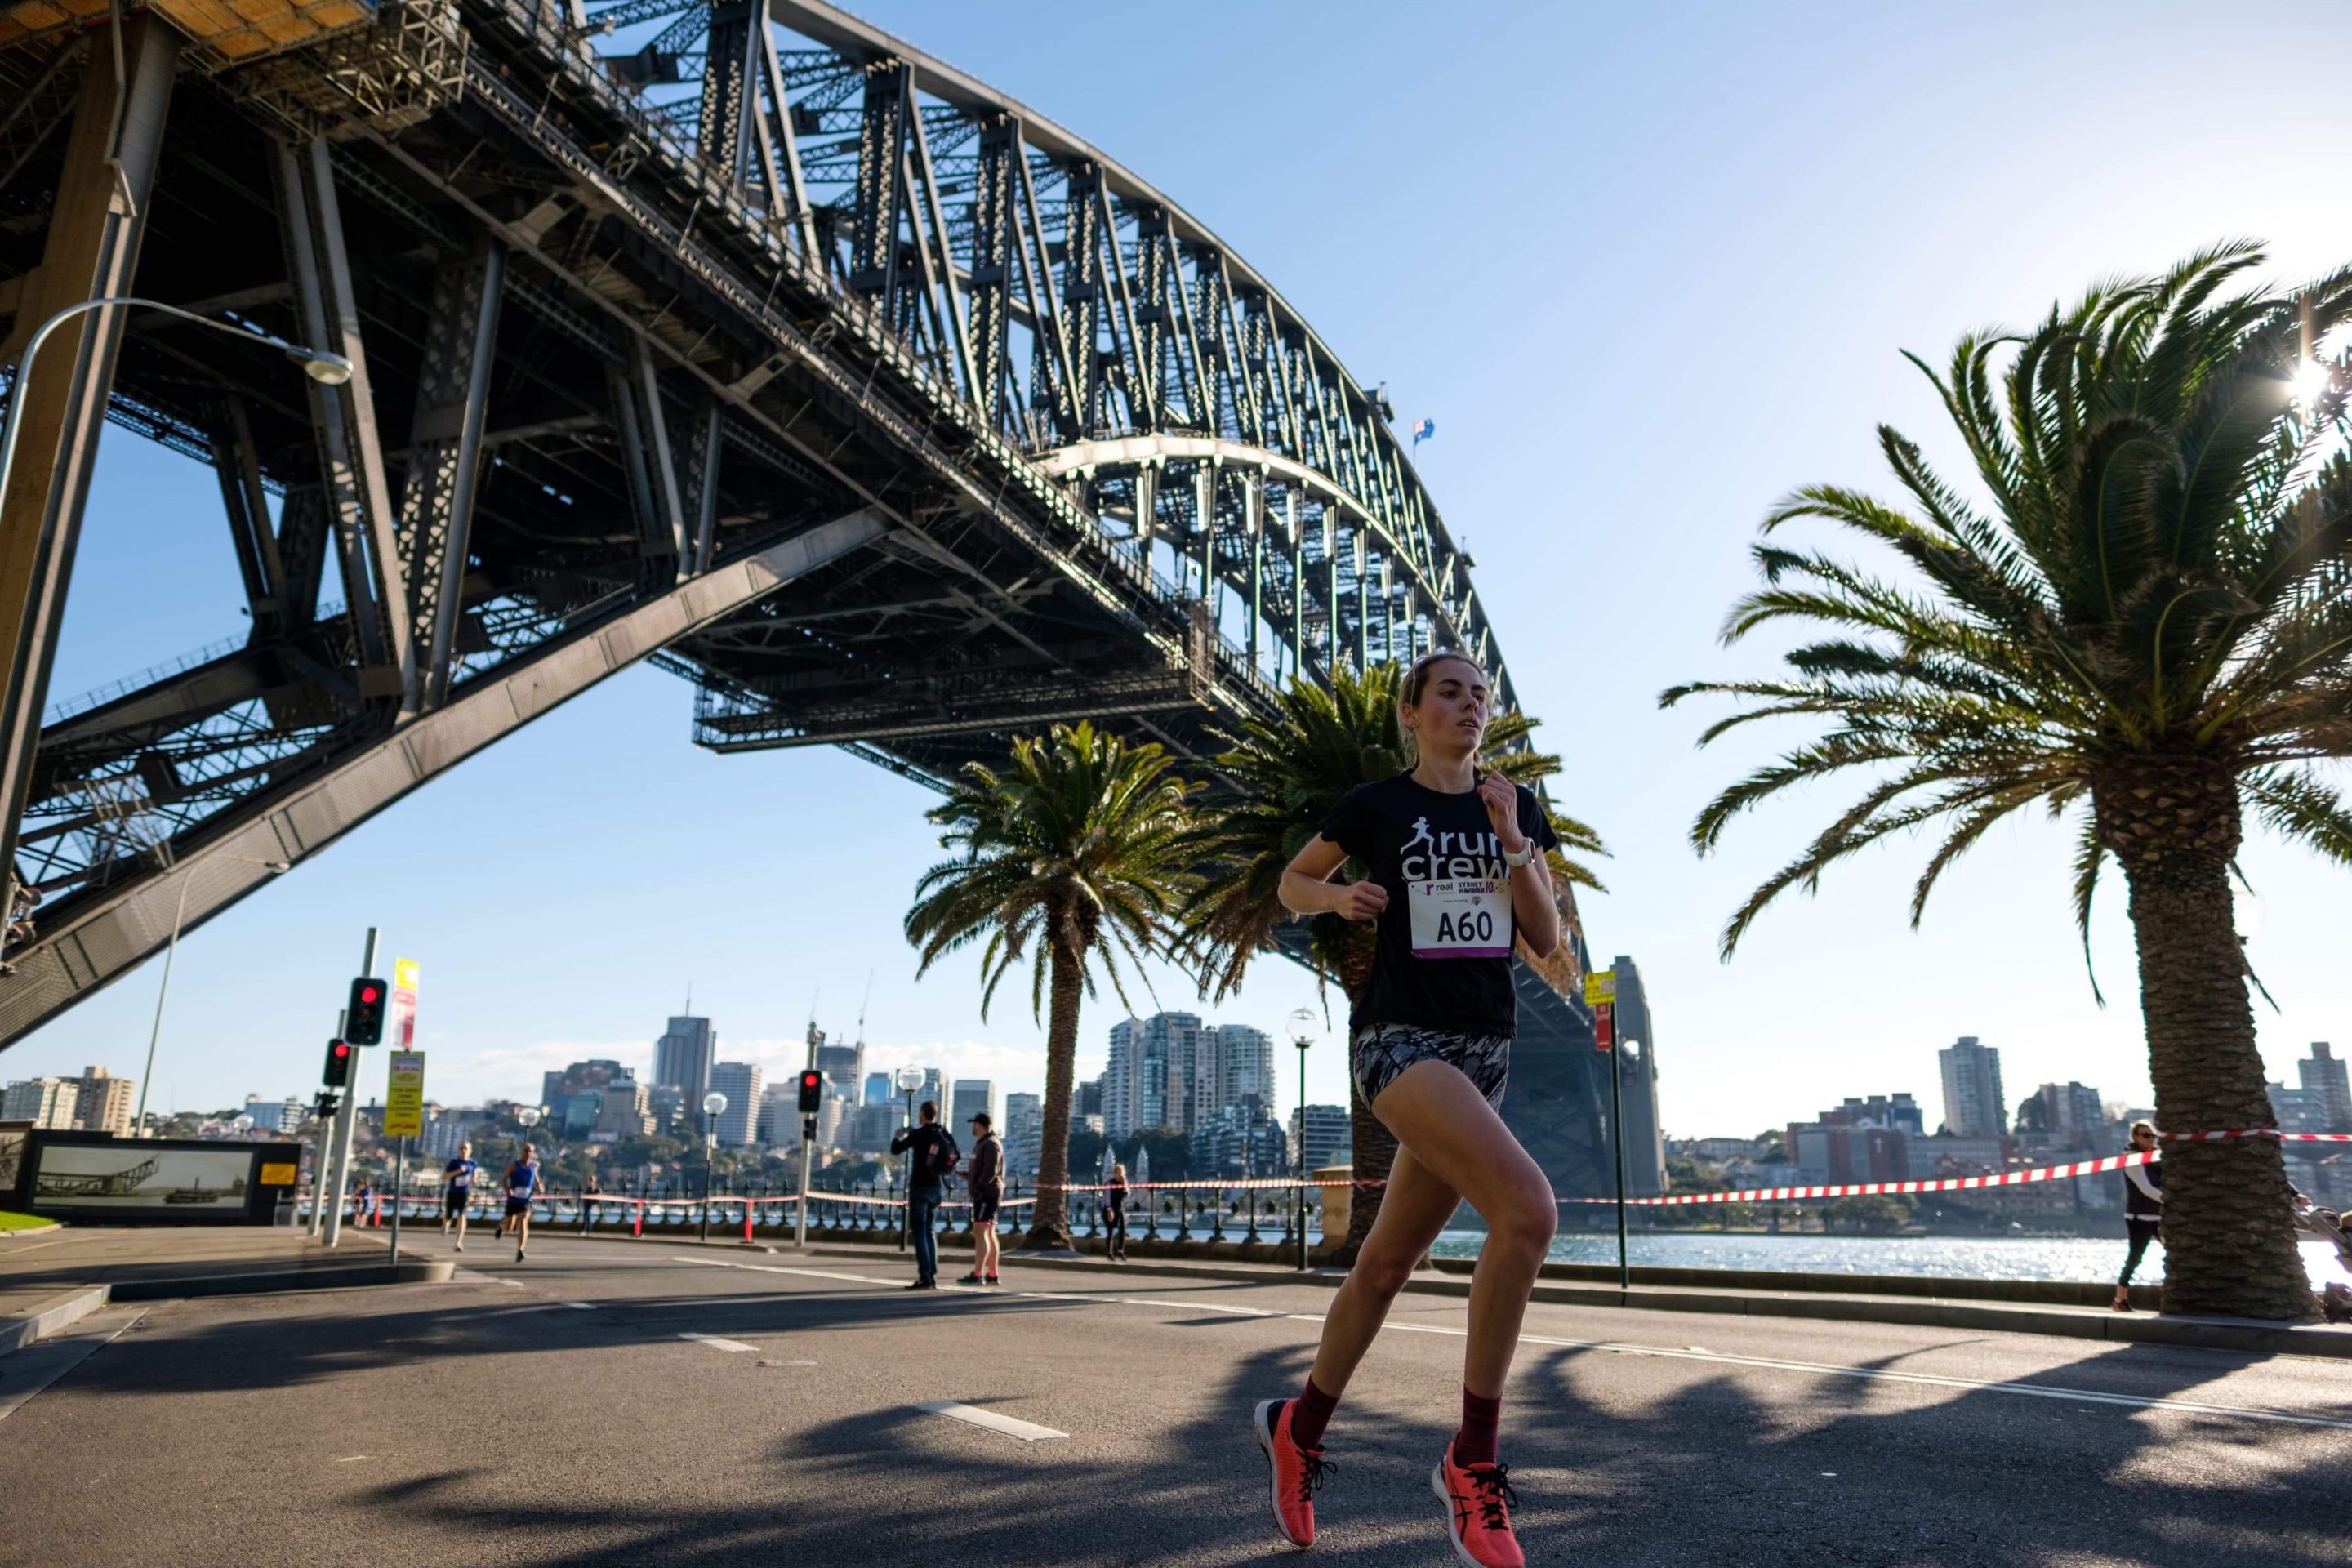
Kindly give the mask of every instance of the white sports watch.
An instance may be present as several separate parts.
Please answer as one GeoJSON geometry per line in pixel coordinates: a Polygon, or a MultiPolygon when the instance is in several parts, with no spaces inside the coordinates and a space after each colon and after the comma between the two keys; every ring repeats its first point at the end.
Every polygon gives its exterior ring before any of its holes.
{"type": "Polygon", "coordinates": [[[1513,868],[1523,868],[1533,859],[1538,852],[1531,838],[1519,852],[1506,851],[1504,857],[1507,867],[1513,868]]]}

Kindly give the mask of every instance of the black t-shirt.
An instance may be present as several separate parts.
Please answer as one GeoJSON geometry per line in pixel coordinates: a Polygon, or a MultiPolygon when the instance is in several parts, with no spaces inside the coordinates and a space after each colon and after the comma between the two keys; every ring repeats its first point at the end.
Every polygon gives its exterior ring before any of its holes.
{"type": "MultiPolygon", "coordinates": [[[[1516,1028],[1516,1005],[1510,971],[1514,924],[1503,848],[1477,792],[1446,793],[1427,788],[1407,773],[1352,790],[1320,825],[1319,836],[1343,848],[1387,891],[1389,902],[1378,920],[1378,948],[1371,983],[1351,1013],[1353,1027],[1397,1024],[1481,1036],[1512,1036],[1516,1028]]],[[[1558,843],[1533,792],[1517,785],[1517,820],[1522,836],[1543,850],[1558,843]]]]}

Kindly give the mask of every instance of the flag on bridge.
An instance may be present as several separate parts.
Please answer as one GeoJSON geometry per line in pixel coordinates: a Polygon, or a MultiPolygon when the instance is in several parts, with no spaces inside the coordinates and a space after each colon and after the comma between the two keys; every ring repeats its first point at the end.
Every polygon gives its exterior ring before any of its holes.
{"type": "Polygon", "coordinates": [[[1435,425],[1433,419],[1423,418],[1416,423],[1412,431],[1413,445],[1416,449],[1422,441],[1434,436],[1435,425]]]}

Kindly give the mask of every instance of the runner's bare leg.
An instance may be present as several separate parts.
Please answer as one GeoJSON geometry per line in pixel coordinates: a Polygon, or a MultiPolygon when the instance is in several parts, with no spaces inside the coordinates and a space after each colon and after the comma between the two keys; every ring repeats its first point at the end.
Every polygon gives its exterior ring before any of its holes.
{"type": "Polygon", "coordinates": [[[1416,1160],[1442,1183],[1463,1194],[1486,1223],[1487,1232],[1472,1282],[1465,1384],[1475,1395],[1500,1397],[1515,1354],[1527,1302],[1558,1225],[1554,1194],[1543,1173],[1467,1078],[1446,1064],[1425,1060],[1408,1068],[1382,1092],[1373,1109],[1416,1160]]]}

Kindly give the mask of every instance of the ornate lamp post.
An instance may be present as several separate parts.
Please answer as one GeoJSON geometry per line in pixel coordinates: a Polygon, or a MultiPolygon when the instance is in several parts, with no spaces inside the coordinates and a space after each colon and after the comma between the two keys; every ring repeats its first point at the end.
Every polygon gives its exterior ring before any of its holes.
{"type": "MultiPolygon", "coordinates": [[[[925,1080],[923,1068],[909,1065],[896,1069],[895,1083],[906,1100],[906,1125],[910,1129],[914,1123],[914,1096],[925,1080]]],[[[904,1253],[909,1245],[911,1203],[902,1205],[898,1249],[904,1253]]],[[[910,1186],[909,1171],[902,1169],[900,1184],[902,1195],[906,1195],[910,1186]]],[[[909,1165],[912,1159],[911,1150],[908,1155],[909,1165]]]]}
{"type": "Polygon", "coordinates": [[[1309,1268],[1309,1253],[1307,1231],[1308,1194],[1306,1152],[1307,1132],[1307,1053],[1321,1033],[1321,1020],[1314,1009],[1302,1005],[1288,1015],[1286,1023],[1290,1038],[1297,1049],[1299,1068],[1298,1134],[1295,1160],[1297,1186],[1298,1269],[1305,1271],[1309,1268]]]}
{"type": "Polygon", "coordinates": [[[705,1173],[703,1184],[700,1239],[707,1242],[709,1235],[709,1215],[712,1182],[712,1160],[716,1139],[715,1129],[716,1118],[726,1110],[730,1101],[724,1093],[713,1090],[705,1096],[700,1107],[704,1113],[703,1145],[705,1173]]]}

